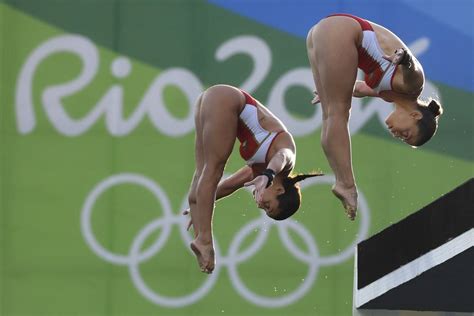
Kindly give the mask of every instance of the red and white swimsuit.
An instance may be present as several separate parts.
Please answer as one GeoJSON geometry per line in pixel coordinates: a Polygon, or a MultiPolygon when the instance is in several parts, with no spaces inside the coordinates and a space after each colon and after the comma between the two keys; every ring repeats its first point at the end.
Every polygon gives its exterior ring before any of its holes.
{"type": "Polygon", "coordinates": [[[358,48],[359,57],[358,64],[359,68],[364,71],[365,75],[364,80],[368,86],[378,93],[387,90],[393,90],[392,83],[397,67],[397,66],[383,58],[384,53],[380,47],[377,40],[376,35],[370,23],[363,19],[353,15],[347,14],[333,14],[332,16],[344,16],[352,18],[359,22],[363,32],[362,46],[358,48]]]}
{"type": "Polygon", "coordinates": [[[247,165],[252,165],[258,163],[266,163],[270,146],[276,137],[281,132],[270,132],[266,130],[259,124],[257,107],[257,103],[255,99],[244,91],[242,91],[246,100],[245,105],[239,116],[237,136],[240,142],[240,156],[246,161],[247,165]]]}

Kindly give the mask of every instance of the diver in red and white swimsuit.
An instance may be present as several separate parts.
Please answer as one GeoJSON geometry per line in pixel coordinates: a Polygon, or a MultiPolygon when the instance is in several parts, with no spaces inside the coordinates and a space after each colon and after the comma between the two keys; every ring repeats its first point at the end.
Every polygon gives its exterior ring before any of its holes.
{"type": "Polygon", "coordinates": [[[183,214],[191,214],[189,225],[194,227],[195,238],[191,244],[191,248],[196,255],[201,271],[208,273],[213,271],[215,263],[212,228],[212,217],[215,201],[228,195],[245,186],[254,186],[254,198],[259,208],[263,209],[268,216],[276,220],[283,220],[294,214],[301,205],[301,192],[297,182],[309,177],[321,175],[317,173],[295,175],[291,174],[295,164],[296,150],[293,138],[281,121],[265,107],[247,93],[234,87],[226,85],[216,85],[206,90],[198,99],[195,116],[196,134],[195,148],[196,168],[192,182],[188,199],[190,210],[186,210],[183,214]],[[226,179],[221,180],[226,163],[232,152],[236,138],[240,141],[240,154],[246,162],[245,166],[226,179]]]}
{"type": "Polygon", "coordinates": [[[358,67],[365,72],[364,82],[378,94],[382,91],[388,91],[393,90],[392,85],[392,81],[398,66],[384,57],[386,55],[380,47],[374,30],[369,22],[356,16],[345,14],[334,14],[333,16],[344,16],[349,17],[355,20],[360,24],[362,31],[362,41],[358,50],[359,57],[358,62],[358,67]]]}
{"type": "Polygon", "coordinates": [[[413,147],[424,145],[436,132],[438,119],[443,109],[437,100],[423,101],[420,97],[425,80],[422,66],[401,39],[389,30],[373,22],[348,14],[333,14],[321,20],[309,31],[307,39],[307,51],[316,87],[315,95],[312,104],[321,103],[323,114],[323,123],[321,137],[321,143],[326,156],[336,178],[332,191],[342,202],[349,218],[354,219],[357,208],[357,189],[352,169],[351,146],[348,125],[352,97],[378,97],[394,104],[394,110],[386,120],[386,124],[391,133],[413,147]],[[365,72],[364,81],[356,81],[358,67],[365,72]]]}
{"type": "Polygon", "coordinates": [[[258,104],[256,100],[248,94],[241,90],[245,97],[245,104],[239,116],[237,136],[241,144],[240,147],[240,156],[246,161],[247,165],[251,166],[255,164],[260,164],[268,162],[268,156],[269,150],[273,142],[280,133],[285,132],[284,130],[276,131],[269,131],[263,128],[259,123],[258,110],[258,104]]]}

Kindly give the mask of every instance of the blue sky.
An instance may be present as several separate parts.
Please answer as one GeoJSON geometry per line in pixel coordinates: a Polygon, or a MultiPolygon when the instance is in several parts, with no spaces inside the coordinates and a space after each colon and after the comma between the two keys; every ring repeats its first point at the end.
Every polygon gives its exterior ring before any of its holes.
{"type": "Polygon", "coordinates": [[[428,38],[430,42],[428,50],[419,57],[429,80],[442,83],[457,88],[474,92],[474,1],[470,0],[400,0],[396,1],[380,0],[340,0],[336,1],[310,0],[209,0],[209,2],[266,25],[294,35],[298,37],[305,38],[310,27],[322,18],[332,13],[341,12],[354,14],[388,27],[408,44],[420,38],[428,38]]]}

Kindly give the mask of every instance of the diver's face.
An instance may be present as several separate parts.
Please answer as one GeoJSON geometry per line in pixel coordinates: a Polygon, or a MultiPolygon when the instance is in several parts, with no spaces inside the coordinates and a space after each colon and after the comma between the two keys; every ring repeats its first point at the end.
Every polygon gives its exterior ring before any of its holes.
{"type": "Polygon", "coordinates": [[[422,118],[422,114],[418,111],[407,111],[403,109],[396,109],[388,116],[385,122],[391,134],[395,137],[400,139],[406,143],[413,146],[415,145],[418,138],[419,130],[417,125],[418,121],[422,118]]]}
{"type": "Polygon", "coordinates": [[[261,209],[263,209],[268,216],[273,218],[278,215],[279,211],[279,202],[277,196],[285,192],[281,185],[275,185],[275,184],[264,190],[259,201],[256,201],[257,206],[261,209]]]}

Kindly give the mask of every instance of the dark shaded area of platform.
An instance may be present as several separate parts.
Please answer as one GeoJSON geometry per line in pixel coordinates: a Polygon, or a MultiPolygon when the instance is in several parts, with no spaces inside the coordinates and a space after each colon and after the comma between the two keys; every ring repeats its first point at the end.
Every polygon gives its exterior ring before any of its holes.
{"type": "MultiPolygon", "coordinates": [[[[463,184],[418,211],[359,244],[357,248],[358,256],[358,271],[357,288],[360,289],[389,273],[449,241],[474,227],[474,177],[463,184]]],[[[420,295],[421,290],[417,290],[416,294],[420,295]]]]}
{"type": "Polygon", "coordinates": [[[359,307],[365,309],[411,310],[423,311],[468,312],[474,311],[474,293],[472,292],[474,281],[474,246],[470,249],[431,269],[411,280],[395,288],[367,303],[359,307]]]}

